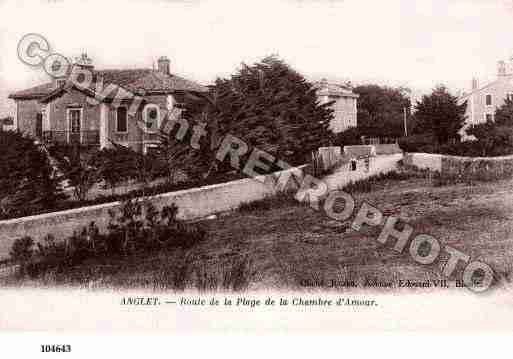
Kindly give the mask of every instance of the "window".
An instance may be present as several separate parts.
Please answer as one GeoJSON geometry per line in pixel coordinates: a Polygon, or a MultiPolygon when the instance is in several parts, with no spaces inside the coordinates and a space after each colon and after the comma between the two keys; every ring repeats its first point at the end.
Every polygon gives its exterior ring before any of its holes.
{"type": "Polygon", "coordinates": [[[489,121],[493,121],[493,114],[489,113],[488,112],[485,116],[485,120],[488,122],[489,121]]]}
{"type": "Polygon", "coordinates": [[[56,79],[56,84],[58,88],[61,87],[63,87],[66,83],[66,79],[58,79],[57,81],[56,79]]]}
{"type": "Polygon", "coordinates": [[[492,104],[492,95],[488,94],[487,96],[486,94],[486,106],[491,106],[492,104]]]}
{"type": "Polygon", "coordinates": [[[143,121],[145,125],[144,130],[149,133],[153,133],[159,130],[160,124],[160,109],[158,105],[154,104],[147,104],[143,110],[143,121]]]}
{"type": "Polygon", "coordinates": [[[511,100],[513,101],[513,93],[510,93],[506,95],[506,99],[511,100]]]}
{"type": "Polygon", "coordinates": [[[350,170],[352,171],[356,171],[357,167],[357,161],[354,159],[352,159],[350,163],[350,170]]]}
{"type": "Polygon", "coordinates": [[[43,123],[43,114],[41,113],[37,113],[36,116],[36,137],[41,138],[42,138],[43,134],[42,121],[43,123]]]}
{"type": "Polygon", "coordinates": [[[69,120],[70,130],[73,133],[80,133],[81,123],[81,109],[69,109],[68,116],[69,120]]]}
{"type": "Polygon", "coordinates": [[[127,124],[128,126],[127,119],[127,109],[124,107],[118,107],[116,110],[116,131],[119,132],[127,132],[127,124]]]}

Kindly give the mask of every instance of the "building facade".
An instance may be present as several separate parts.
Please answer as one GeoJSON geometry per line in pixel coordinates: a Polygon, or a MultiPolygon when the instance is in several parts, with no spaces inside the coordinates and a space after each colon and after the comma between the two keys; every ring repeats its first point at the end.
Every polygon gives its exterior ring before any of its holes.
{"type": "Polygon", "coordinates": [[[497,79],[480,87],[478,80],[474,78],[472,81],[472,86],[471,91],[460,96],[459,103],[467,102],[466,118],[466,122],[461,132],[462,136],[466,139],[465,129],[472,125],[483,123],[487,121],[494,121],[495,110],[504,104],[506,98],[513,96],[513,58],[508,61],[500,61],[498,64],[497,79]]]}
{"type": "Polygon", "coordinates": [[[320,103],[324,104],[334,101],[332,107],[334,111],[334,117],[330,124],[330,130],[335,133],[339,133],[344,131],[349,128],[357,126],[357,100],[359,95],[354,93],[349,85],[340,85],[326,82],[328,81],[324,79],[319,82],[314,83],[320,103]]]}
{"type": "Polygon", "coordinates": [[[146,152],[158,143],[159,118],[158,114],[171,110],[181,102],[186,93],[196,93],[208,91],[205,87],[170,73],[170,60],[162,56],[158,61],[158,69],[104,70],[96,70],[88,56],[84,55],[74,62],[71,75],[64,79],[55,79],[49,83],[13,93],[8,97],[16,101],[16,114],[14,125],[16,129],[43,142],[72,144],[76,143],[89,146],[107,147],[114,142],[131,148],[139,152],[146,152]]]}

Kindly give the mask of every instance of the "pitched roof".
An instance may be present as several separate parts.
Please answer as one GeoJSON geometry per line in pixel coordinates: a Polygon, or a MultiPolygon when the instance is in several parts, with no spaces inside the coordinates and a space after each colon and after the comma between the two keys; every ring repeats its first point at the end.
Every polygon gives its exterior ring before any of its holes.
{"type": "Polygon", "coordinates": [[[43,97],[49,94],[53,89],[53,83],[45,83],[47,84],[40,85],[16,92],[9,95],[8,97],[12,99],[38,99],[43,97]]]}
{"type": "Polygon", "coordinates": [[[500,82],[502,82],[506,80],[513,80],[513,75],[506,75],[489,82],[482,86],[477,88],[478,89],[474,89],[467,93],[463,93],[459,98],[460,101],[467,99],[469,97],[474,94],[482,91],[500,82]]]}
{"type": "Polygon", "coordinates": [[[350,86],[346,85],[331,83],[329,83],[326,81],[313,82],[313,87],[316,89],[319,96],[323,96],[344,97],[352,97],[357,98],[360,96],[357,94],[355,94],[350,86]]]}
{"type": "MultiPolygon", "coordinates": [[[[138,78],[134,81],[126,85],[126,87],[118,83],[119,85],[128,89],[129,90],[143,89],[147,91],[154,91],[156,92],[161,91],[165,92],[172,91],[182,91],[203,92],[207,91],[207,88],[196,83],[175,75],[169,75],[156,71],[149,70],[145,75],[138,78]]],[[[114,81],[112,82],[116,83],[118,82],[114,81]]],[[[105,74],[106,78],[107,74],[105,74]]]]}
{"type": "MultiPolygon", "coordinates": [[[[104,87],[110,84],[117,85],[128,91],[144,90],[147,93],[171,93],[177,91],[203,92],[208,91],[206,87],[173,74],[167,75],[152,69],[129,69],[127,70],[115,69],[113,70],[95,70],[93,77],[96,79],[103,78],[104,87]]],[[[15,99],[42,99],[56,92],[52,82],[37,86],[10,94],[8,98],[15,99]]]]}

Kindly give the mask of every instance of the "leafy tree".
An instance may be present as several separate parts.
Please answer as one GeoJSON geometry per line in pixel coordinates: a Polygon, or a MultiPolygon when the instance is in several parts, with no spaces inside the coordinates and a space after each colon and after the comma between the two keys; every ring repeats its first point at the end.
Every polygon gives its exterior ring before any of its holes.
{"type": "Polygon", "coordinates": [[[85,200],[89,191],[98,180],[97,169],[91,165],[91,159],[89,153],[86,151],[82,151],[79,145],[75,144],[71,146],[56,146],[50,149],[50,153],[55,160],[57,161],[59,169],[63,172],[65,178],[69,180],[70,185],[73,187],[73,193],[76,200],[81,201],[85,200]]]}
{"type": "Polygon", "coordinates": [[[366,135],[362,134],[367,132],[363,131],[358,127],[347,128],[346,130],[335,135],[333,141],[336,146],[362,145],[362,137],[366,135]]]}
{"type": "Polygon", "coordinates": [[[408,118],[410,114],[411,103],[409,98],[410,96],[410,90],[403,87],[396,88],[371,84],[358,86],[352,90],[360,96],[357,102],[358,131],[360,136],[373,137],[400,137],[404,135],[404,110],[406,109],[408,118]]]}
{"type": "Polygon", "coordinates": [[[193,123],[204,126],[207,135],[203,136],[200,150],[194,152],[195,164],[202,168],[203,173],[210,174],[233,170],[226,165],[216,163],[213,156],[225,135],[229,134],[245,141],[250,150],[254,147],[272,154],[276,158],[294,164],[303,163],[309,159],[312,151],[328,143],[330,135],[328,128],[333,111],[329,108],[329,104],[319,104],[315,89],[302,76],[276,57],[268,57],[251,66],[243,65],[230,79],[217,79],[209,94],[202,96],[188,104],[184,116],[193,123]]]}
{"type": "Polygon", "coordinates": [[[111,148],[105,148],[98,152],[85,164],[84,171],[78,171],[79,176],[87,176],[89,169],[96,169],[97,178],[104,181],[107,186],[114,192],[115,188],[122,182],[130,179],[134,179],[141,183],[145,183],[153,178],[162,174],[163,170],[160,161],[152,155],[146,155],[136,152],[130,148],[113,142],[111,148]]]}
{"type": "Polygon", "coordinates": [[[416,104],[415,120],[417,133],[432,133],[440,144],[446,143],[450,140],[454,140],[459,139],[459,132],[465,121],[465,114],[467,103],[458,104],[458,98],[450,94],[445,86],[439,85],[434,89],[430,95],[424,95],[421,101],[416,104]]]}
{"type": "Polygon", "coordinates": [[[6,218],[17,217],[40,211],[55,209],[60,201],[65,198],[59,186],[59,180],[54,171],[45,152],[38,148],[32,139],[17,132],[7,131],[0,131],[0,217],[6,218]]]}
{"type": "Polygon", "coordinates": [[[513,98],[509,96],[505,99],[505,103],[500,107],[496,109],[495,116],[495,123],[500,126],[506,126],[513,127],[513,98]]]}
{"type": "MultiPolygon", "coordinates": [[[[183,134],[182,123],[181,124],[183,108],[176,107],[171,111],[169,111],[167,120],[169,121],[164,128],[160,130],[159,137],[160,141],[156,153],[158,160],[166,166],[166,175],[170,183],[175,183],[178,179],[177,175],[181,172],[187,173],[189,178],[198,179],[200,173],[203,167],[198,162],[198,155],[191,146],[191,142],[193,134],[193,127],[199,123],[194,119],[185,122],[186,130],[183,134]],[[178,120],[178,124],[174,123],[172,128],[168,128],[168,123],[171,127],[171,122],[178,120]]],[[[186,94],[185,100],[189,99],[190,102],[196,102],[207,97],[200,94],[196,95],[186,94]]],[[[204,138],[200,143],[204,144],[204,138]]],[[[199,148],[204,152],[205,148],[199,148]]]]}
{"type": "Polygon", "coordinates": [[[481,156],[497,156],[513,154],[513,127],[500,125],[492,121],[486,121],[488,122],[472,126],[466,130],[467,134],[475,136],[478,141],[469,141],[475,152],[474,155],[481,156]]]}

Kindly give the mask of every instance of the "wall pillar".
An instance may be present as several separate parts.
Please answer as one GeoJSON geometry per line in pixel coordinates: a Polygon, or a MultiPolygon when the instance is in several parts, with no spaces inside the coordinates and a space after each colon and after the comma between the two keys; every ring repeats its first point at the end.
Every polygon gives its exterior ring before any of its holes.
{"type": "Polygon", "coordinates": [[[51,129],[51,112],[52,108],[51,107],[51,102],[50,102],[46,105],[45,112],[45,116],[43,119],[43,131],[50,131],[51,129]]]}
{"type": "Polygon", "coordinates": [[[18,120],[19,118],[19,107],[18,100],[15,100],[15,114],[13,122],[14,128],[15,130],[19,130],[18,120]]]}
{"type": "Polygon", "coordinates": [[[107,104],[101,102],[100,107],[100,120],[99,129],[100,145],[100,149],[106,148],[108,145],[108,122],[109,108],[107,104]]]}

